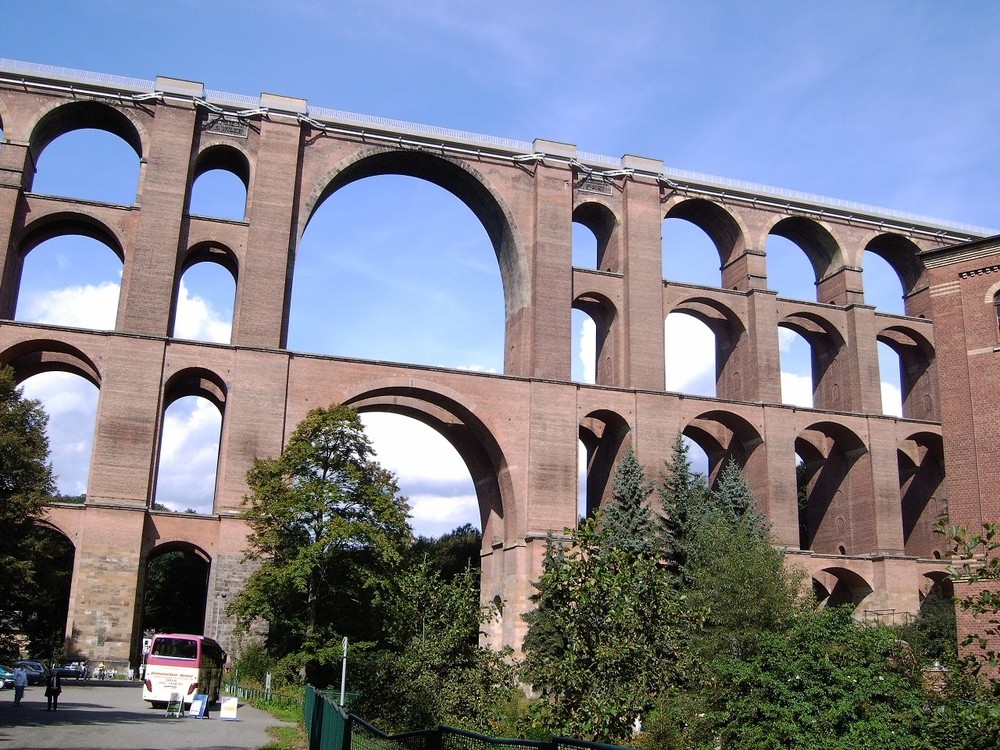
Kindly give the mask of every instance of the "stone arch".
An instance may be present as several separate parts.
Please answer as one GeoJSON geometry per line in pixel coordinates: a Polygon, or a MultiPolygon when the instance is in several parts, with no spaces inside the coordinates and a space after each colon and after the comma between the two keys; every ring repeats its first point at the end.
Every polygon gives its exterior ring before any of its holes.
{"type": "Polygon", "coordinates": [[[683,219],[695,225],[707,234],[715,246],[718,253],[721,271],[721,287],[726,288],[744,288],[744,279],[732,272],[734,261],[745,251],[746,231],[738,217],[719,204],[702,198],[688,198],[679,201],[670,206],[663,218],[664,220],[672,218],[683,219]]]}
{"type": "Polygon", "coordinates": [[[499,266],[505,301],[506,331],[505,352],[505,371],[509,374],[519,374],[522,350],[527,351],[526,334],[521,318],[532,303],[527,258],[513,212],[488,182],[483,174],[464,161],[422,151],[386,149],[373,147],[342,162],[326,173],[303,203],[296,235],[296,243],[300,242],[309,220],[324,201],[339,189],[355,181],[374,176],[395,175],[412,177],[430,182],[447,191],[463,202],[481,222],[493,246],[499,266]]]}
{"type": "Polygon", "coordinates": [[[453,446],[468,468],[475,486],[480,509],[484,549],[490,547],[495,541],[504,539],[508,523],[516,514],[513,485],[510,478],[506,456],[493,434],[458,394],[446,390],[435,384],[419,384],[409,380],[405,382],[361,385],[345,398],[343,403],[361,413],[379,411],[397,414],[415,419],[435,430],[453,446]]]}
{"type": "Polygon", "coordinates": [[[83,378],[98,388],[101,387],[102,376],[96,361],[76,347],[68,343],[54,339],[32,339],[13,345],[0,353],[0,363],[13,367],[17,382],[20,383],[37,374],[53,371],[67,372],[83,378]]]}
{"type": "MultiPolygon", "coordinates": [[[[225,244],[212,240],[206,240],[189,247],[181,257],[178,272],[175,276],[171,302],[168,336],[176,336],[175,330],[181,293],[181,284],[186,273],[193,267],[202,263],[208,263],[221,267],[230,274],[233,280],[233,306],[235,310],[235,300],[239,292],[239,277],[240,265],[239,258],[235,252],[225,244]]],[[[233,319],[229,319],[230,327],[233,323],[233,319]]]]}
{"type": "Polygon", "coordinates": [[[613,489],[612,479],[615,468],[624,453],[631,444],[631,427],[622,416],[610,410],[601,409],[590,412],[579,422],[579,438],[587,452],[586,503],[586,514],[589,518],[610,499],[613,489]]]}
{"type": "Polygon", "coordinates": [[[62,211],[41,217],[25,226],[18,235],[17,242],[21,263],[28,253],[40,244],[48,240],[67,235],[81,235],[100,242],[108,247],[124,264],[126,260],[126,247],[124,241],[110,226],[98,219],[85,213],[66,211],[62,211]]]}
{"type": "Polygon", "coordinates": [[[817,312],[803,309],[794,311],[786,315],[778,322],[778,326],[792,330],[804,338],[810,346],[810,353],[813,399],[814,408],[841,409],[850,404],[849,381],[844,377],[842,357],[846,350],[846,340],[840,330],[827,317],[817,312]]]}
{"type": "Polygon", "coordinates": [[[921,603],[935,592],[944,597],[950,599],[954,598],[954,579],[944,570],[939,570],[935,571],[926,571],[921,577],[919,588],[919,595],[921,603]]]}
{"type": "MultiPolygon", "coordinates": [[[[120,138],[134,151],[140,160],[147,151],[148,134],[141,123],[124,110],[102,102],[90,100],[83,100],[54,105],[40,116],[31,129],[29,140],[29,150],[32,164],[37,164],[41,154],[52,141],[65,134],[76,130],[89,129],[102,130],[120,138]]],[[[24,176],[24,190],[30,192],[34,171],[29,169],[24,176]]]]}
{"type": "Polygon", "coordinates": [[[219,169],[232,173],[243,183],[245,188],[249,191],[251,176],[251,163],[246,154],[236,146],[231,144],[214,144],[202,150],[196,157],[192,177],[196,179],[207,171],[219,169]]]}
{"type": "MultiPolygon", "coordinates": [[[[153,502],[168,504],[176,501],[177,497],[164,497],[163,490],[167,483],[162,480],[164,467],[171,469],[182,464],[187,472],[193,471],[177,460],[164,462],[163,451],[168,422],[167,413],[171,406],[181,399],[191,397],[204,399],[218,410],[221,422],[213,467],[214,481],[209,512],[213,512],[218,494],[219,466],[224,460],[223,451],[227,426],[225,408],[228,392],[228,386],[222,377],[209,369],[201,367],[188,367],[171,374],[164,383],[162,399],[159,412],[155,443],[155,459],[153,467],[153,485],[151,495],[153,502]]],[[[204,476],[209,476],[206,467],[204,476]]]]}
{"type": "Polygon", "coordinates": [[[813,590],[820,608],[836,606],[852,605],[856,614],[862,606],[864,601],[874,592],[874,587],[864,576],[848,568],[832,566],[823,569],[813,575],[813,590]]]}
{"type": "Polygon", "coordinates": [[[667,313],[682,313],[690,315],[706,325],[714,335],[715,341],[716,397],[737,400],[745,399],[743,376],[743,369],[749,365],[749,352],[744,352],[742,347],[749,342],[747,329],[741,317],[729,306],[720,300],[712,297],[697,295],[681,299],[667,313]]]}
{"type": "Polygon", "coordinates": [[[842,251],[833,235],[817,221],[801,216],[791,216],[776,221],[770,228],[768,234],[774,234],[790,241],[801,249],[811,264],[818,285],[837,271],[845,264],[842,251]]]}
{"type": "Polygon", "coordinates": [[[233,144],[213,144],[199,152],[194,162],[188,199],[188,211],[190,212],[192,198],[198,179],[208,172],[218,170],[232,175],[238,179],[243,187],[243,208],[238,219],[245,220],[251,193],[251,162],[246,153],[233,144]]]}
{"type": "Polygon", "coordinates": [[[929,420],[937,420],[936,375],[936,355],[933,343],[921,332],[909,326],[893,323],[882,328],[876,335],[877,341],[885,344],[893,350],[899,358],[900,374],[900,385],[903,407],[903,416],[910,418],[929,420]]]}
{"type": "Polygon", "coordinates": [[[619,340],[620,334],[618,330],[619,312],[615,303],[605,295],[597,292],[585,292],[574,299],[572,308],[584,312],[593,320],[596,328],[595,355],[595,383],[602,385],[613,385],[617,378],[616,364],[618,361],[621,344],[619,340]]]}
{"type": "Polygon", "coordinates": [[[802,460],[799,515],[800,548],[826,554],[856,554],[869,551],[873,541],[868,536],[874,512],[873,492],[870,475],[870,458],[867,446],[860,436],[847,426],[833,421],[821,421],[809,425],[799,433],[795,440],[795,452],[802,460]]]}
{"type": "Polygon", "coordinates": [[[922,558],[940,558],[943,538],[934,531],[936,524],[946,512],[947,504],[943,442],[941,435],[926,431],[910,434],[899,444],[897,451],[904,550],[906,555],[922,558]]]}
{"type": "Polygon", "coordinates": [[[75,551],[78,545],[74,540],[71,532],[61,526],[57,519],[49,517],[45,517],[37,521],[35,525],[62,536],[75,551]]]}
{"type": "Polygon", "coordinates": [[[611,208],[600,202],[593,200],[588,200],[578,204],[573,211],[571,220],[586,227],[595,235],[597,242],[597,255],[594,268],[602,271],[618,273],[622,271],[621,264],[622,255],[620,231],[621,223],[611,208]]]}
{"type": "Polygon", "coordinates": [[[31,130],[30,147],[36,162],[38,156],[53,140],[66,133],[81,129],[96,129],[103,130],[119,137],[131,147],[139,158],[143,157],[147,136],[144,128],[124,111],[106,103],[90,100],[82,100],[54,106],[41,115],[31,130]]]}
{"type": "MultiPolygon", "coordinates": [[[[188,618],[200,619],[200,627],[189,632],[203,632],[208,598],[209,582],[213,558],[203,547],[194,542],[178,539],[162,539],[156,533],[151,534],[148,523],[144,549],[139,562],[139,582],[141,594],[137,606],[136,631],[141,634],[145,630],[162,628],[159,623],[151,623],[148,611],[150,591],[149,571],[151,565],[169,553],[182,553],[189,562],[185,566],[185,573],[196,572],[196,576],[187,575],[183,581],[166,581],[162,584],[177,591],[183,590],[188,597],[194,596],[196,604],[188,608],[188,618]]],[[[138,642],[132,648],[137,650],[138,642]]],[[[199,624],[195,622],[192,627],[199,624]]]]}
{"type": "Polygon", "coordinates": [[[713,488],[721,470],[727,462],[734,461],[742,470],[749,486],[759,498],[765,497],[766,481],[766,460],[763,450],[758,450],[764,443],[763,437],[757,428],[742,416],[734,412],[723,409],[712,409],[700,413],[686,424],[682,431],[684,435],[694,441],[705,453],[708,458],[708,485],[713,488]]]}
{"type": "Polygon", "coordinates": [[[239,258],[233,250],[224,244],[214,241],[204,241],[191,246],[182,257],[179,271],[181,275],[193,266],[199,263],[206,262],[214,263],[223,267],[234,277],[234,281],[239,282],[239,258]]]}
{"type": "Polygon", "coordinates": [[[926,270],[919,257],[919,249],[916,244],[907,238],[897,234],[889,233],[884,233],[876,236],[868,242],[864,249],[877,255],[887,262],[896,273],[900,281],[904,299],[908,300],[912,294],[926,285],[926,270]]]}
{"type": "Polygon", "coordinates": [[[164,395],[163,406],[164,410],[177,400],[189,396],[196,396],[204,398],[210,402],[224,414],[224,409],[228,388],[223,378],[216,373],[208,369],[199,367],[192,367],[183,369],[171,375],[167,380],[164,386],[164,395]]]}

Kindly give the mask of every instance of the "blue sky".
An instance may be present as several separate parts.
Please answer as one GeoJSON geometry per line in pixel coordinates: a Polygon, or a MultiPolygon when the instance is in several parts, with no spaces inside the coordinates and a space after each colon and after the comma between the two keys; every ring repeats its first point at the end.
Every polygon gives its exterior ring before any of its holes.
{"type": "MultiPolygon", "coordinates": [[[[213,90],[252,95],[267,92],[303,97],[318,106],[529,141],[537,137],[574,143],[582,151],[618,157],[626,153],[662,159],[666,165],[987,227],[1000,226],[1000,92],[1000,6],[992,3],[868,2],[435,2],[284,0],[122,2],[115,0],[14,0],[4,4],[2,58],[152,80],[157,74],[200,81],[213,90]]],[[[495,260],[483,231],[465,207],[436,188],[404,178],[387,177],[353,184],[330,199],[310,224],[300,253],[312,270],[295,277],[290,344],[295,349],[495,371],[502,367],[502,303],[495,260]],[[364,316],[345,327],[350,290],[368,302],[364,316]],[[308,283],[333,276],[342,282],[336,299],[308,283]],[[387,263],[400,270],[389,282],[379,280],[387,263]]],[[[436,534],[477,518],[470,484],[458,459],[434,446],[433,437],[373,417],[369,429],[384,464],[394,469],[413,504],[416,530],[436,534]]],[[[119,266],[88,262],[85,278],[71,255],[95,251],[63,244],[28,259],[41,269],[26,276],[18,317],[113,310],[119,266]]],[[[158,485],[171,506],[205,509],[212,492],[212,411],[183,402],[169,417],[163,451],[176,453],[177,472],[162,473],[158,485]]],[[[53,415],[50,437],[63,491],[74,493],[85,487],[87,414],[80,401],[97,397],[76,384],[27,382],[53,415]]],[[[200,271],[185,278],[186,302],[177,335],[225,340],[232,291],[222,279],[200,271]]],[[[35,189],[69,192],[65,186],[95,182],[81,155],[87,148],[56,142],[43,154],[35,189]]],[[[792,249],[769,246],[771,287],[788,296],[812,296],[795,288],[804,261],[792,249]]],[[[866,290],[881,309],[899,303],[890,275],[866,264],[866,290]]],[[[711,358],[671,376],[671,389],[705,392],[711,358]]],[[[701,268],[718,276],[701,238],[667,221],[666,243],[706,253],[701,268]]],[[[197,212],[222,213],[226,185],[197,185],[197,212]]],[[[803,382],[802,354],[789,342],[787,401],[803,382]]],[[[710,282],[685,265],[673,278],[710,282]]],[[[72,317],[73,324],[102,327],[100,322],[72,317]]],[[[123,196],[105,199],[130,203],[127,174],[123,196]]],[[[686,344],[692,333],[670,334],[686,344]]]]}

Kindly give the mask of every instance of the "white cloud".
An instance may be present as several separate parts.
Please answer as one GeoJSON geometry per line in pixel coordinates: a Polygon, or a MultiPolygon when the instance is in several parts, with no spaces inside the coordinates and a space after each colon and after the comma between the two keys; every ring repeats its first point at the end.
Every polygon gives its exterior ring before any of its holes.
{"type": "Polygon", "coordinates": [[[779,348],[779,352],[783,354],[792,350],[793,345],[797,342],[802,340],[802,337],[794,331],[785,327],[778,327],[779,348]]]}
{"type": "Polygon", "coordinates": [[[471,496],[444,498],[432,496],[408,496],[411,510],[411,524],[416,535],[435,537],[445,534],[467,523],[473,524],[476,528],[480,528],[480,517],[477,497],[471,496]]]}
{"type": "Polygon", "coordinates": [[[231,339],[231,321],[227,319],[207,300],[199,296],[190,294],[183,280],[180,284],[174,328],[174,335],[180,338],[221,343],[229,343],[231,339]]]}
{"type": "Polygon", "coordinates": [[[666,389],[671,391],[714,396],[715,362],[715,337],[702,322],[687,314],[672,313],[666,317],[664,328],[665,346],[666,389]]]}
{"type": "Polygon", "coordinates": [[[883,381],[881,384],[881,396],[884,415],[898,416],[902,416],[902,400],[900,388],[895,384],[883,381]]]}
{"type": "Polygon", "coordinates": [[[582,382],[592,384],[596,382],[596,323],[587,315],[583,320],[580,332],[578,355],[582,364],[582,382]]]}
{"type": "Polygon", "coordinates": [[[221,414],[215,406],[204,398],[188,397],[179,400],[168,408],[164,422],[155,500],[173,510],[182,511],[190,508],[203,513],[211,513],[214,494],[221,425],[221,414]]]}
{"type": "Polygon", "coordinates": [[[474,484],[467,468],[455,449],[436,431],[414,419],[388,413],[370,412],[361,415],[367,436],[372,442],[379,463],[397,477],[401,494],[408,498],[411,508],[411,522],[417,535],[438,536],[466,523],[480,527],[480,517],[474,484]]]}
{"type": "Polygon", "coordinates": [[[809,408],[813,406],[812,393],[812,380],[810,376],[799,375],[788,372],[781,372],[781,394],[783,403],[809,408]]]}
{"type": "Polygon", "coordinates": [[[52,372],[37,375],[23,382],[23,390],[26,397],[39,400],[49,417],[46,433],[49,439],[50,458],[56,478],[57,490],[60,494],[77,495],[86,493],[99,392],[96,387],[79,377],[68,373],[52,372]]]}
{"type": "Polygon", "coordinates": [[[107,281],[96,285],[69,286],[61,289],[36,291],[27,293],[19,301],[17,315],[17,319],[46,324],[71,326],[99,330],[114,330],[116,320],[120,285],[113,282],[107,281]]]}

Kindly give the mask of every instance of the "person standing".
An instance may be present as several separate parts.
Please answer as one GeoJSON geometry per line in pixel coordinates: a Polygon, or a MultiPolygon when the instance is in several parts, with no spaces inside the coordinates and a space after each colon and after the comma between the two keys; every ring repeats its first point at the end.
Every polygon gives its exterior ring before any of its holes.
{"type": "Polygon", "coordinates": [[[57,711],[58,698],[61,693],[61,678],[55,669],[50,669],[46,685],[45,695],[47,699],[47,711],[57,711]]]}
{"type": "Polygon", "coordinates": [[[24,694],[25,689],[28,683],[27,671],[22,667],[16,667],[14,671],[14,707],[19,707],[24,694]]]}

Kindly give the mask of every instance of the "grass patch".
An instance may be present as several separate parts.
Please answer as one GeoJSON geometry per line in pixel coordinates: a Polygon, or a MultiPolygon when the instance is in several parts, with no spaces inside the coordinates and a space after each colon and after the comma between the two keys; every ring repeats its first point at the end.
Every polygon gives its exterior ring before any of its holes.
{"type": "Polygon", "coordinates": [[[299,723],[294,726],[283,726],[267,727],[268,734],[275,738],[275,741],[264,746],[259,750],[305,750],[308,746],[307,739],[303,728],[299,723]]]}

